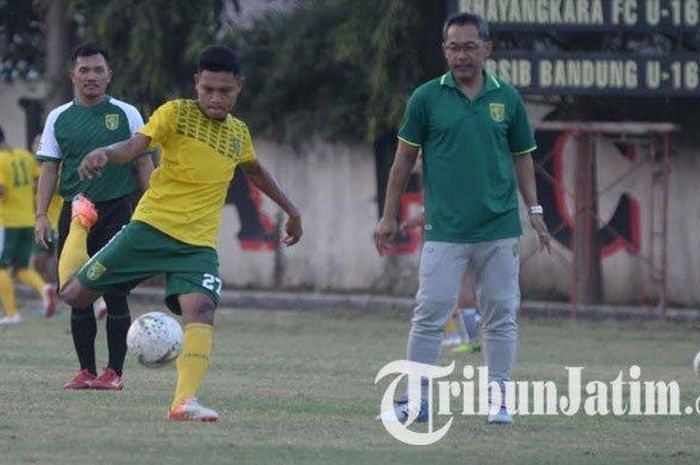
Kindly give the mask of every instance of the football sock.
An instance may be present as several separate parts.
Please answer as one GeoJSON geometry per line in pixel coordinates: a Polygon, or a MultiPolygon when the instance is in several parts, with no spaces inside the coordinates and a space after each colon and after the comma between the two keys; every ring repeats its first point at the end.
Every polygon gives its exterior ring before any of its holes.
{"type": "Polygon", "coordinates": [[[453,315],[447,322],[442,330],[446,333],[452,333],[457,331],[458,329],[455,323],[455,319],[453,315]]]}
{"type": "Polygon", "coordinates": [[[80,364],[81,370],[86,369],[96,375],[95,352],[95,340],[97,332],[97,328],[95,316],[92,307],[80,309],[71,308],[71,329],[74,345],[80,364]]]}
{"type": "Polygon", "coordinates": [[[36,271],[31,269],[25,268],[17,271],[17,278],[23,283],[29,286],[34,289],[37,293],[41,294],[46,283],[36,271]]]}
{"type": "Polygon", "coordinates": [[[199,387],[207,372],[212,343],[213,327],[212,325],[196,323],[185,324],[182,352],[177,359],[176,364],[178,376],[174,399],[171,408],[175,408],[179,404],[187,398],[195,396],[199,387]]]}
{"type": "Polygon", "coordinates": [[[17,313],[15,297],[14,286],[12,279],[8,270],[6,269],[0,269],[0,300],[4,308],[5,316],[12,317],[16,315],[17,313]]]}
{"type": "Polygon", "coordinates": [[[77,218],[73,218],[71,222],[69,232],[66,238],[63,249],[60,256],[58,266],[59,281],[61,288],[67,284],[71,277],[76,274],[81,267],[88,261],[89,257],[87,250],[87,243],[88,229],[83,226],[77,218]]]}
{"type": "Polygon", "coordinates": [[[109,361],[108,365],[120,376],[122,375],[123,366],[127,350],[126,337],[131,323],[131,319],[127,302],[126,296],[105,295],[104,298],[107,305],[106,331],[109,356],[109,361]]]}
{"type": "Polygon", "coordinates": [[[474,343],[478,342],[478,329],[480,321],[477,309],[473,307],[462,309],[459,311],[461,327],[463,332],[466,333],[467,338],[466,342],[474,343]]]}

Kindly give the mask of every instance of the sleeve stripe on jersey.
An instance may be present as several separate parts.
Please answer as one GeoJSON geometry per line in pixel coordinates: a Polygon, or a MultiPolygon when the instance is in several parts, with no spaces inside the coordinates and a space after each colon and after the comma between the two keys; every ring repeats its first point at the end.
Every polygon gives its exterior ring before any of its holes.
{"type": "Polygon", "coordinates": [[[55,137],[55,125],[59,117],[73,105],[72,101],[54,108],[48,115],[41,138],[37,155],[45,156],[51,159],[59,160],[62,156],[60,149],[55,137]]]}
{"type": "Polygon", "coordinates": [[[398,139],[404,142],[409,145],[413,146],[414,147],[421,147],[421,144],[418,144],[414,142],[408,140],[399,136],[398,135],[398,139]]]}
{"type": "Polygon", "coordinates": [[[535,146],[532,147],[522,151],[511,153],[514,155],[521,155],[529,153],[536,150],[537,148],[536,144],[535,146]]]}
{"type": "Polygon", "coordinates": [[[138,110],[134,106],[120,100],[113,98],[109,101],[123,110],[126,116],[129,123],[130,130],[132,135],[136,134],[144,125],[143,119],[138,110]]]}

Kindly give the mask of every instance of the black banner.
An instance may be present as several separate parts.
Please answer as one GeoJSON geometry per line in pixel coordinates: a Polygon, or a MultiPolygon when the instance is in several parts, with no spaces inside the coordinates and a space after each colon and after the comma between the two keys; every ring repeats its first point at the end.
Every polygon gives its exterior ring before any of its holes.
{"type": "Polygon", "coordinates": [[[676,52],[663,55],[642,55],[618,53],[553,53],[535,54],[527,52],[497,52],[486,63],[487,71],[514,85],[523,93],[540,94],[612,94],[622,96],[700,96],[700,54],[696,53],[676,52]]]}
{"type": "Polygon", "coordinates": [[[629,29],[643,31],[655,30],[676,31],[697,31],[700,26],[700,0],[456,0],[457,11],[477,14],[486,19],[493,30],[519,31],[528,29],[573,30],[592,30],[609,31],[623,29],[629,29]]]}

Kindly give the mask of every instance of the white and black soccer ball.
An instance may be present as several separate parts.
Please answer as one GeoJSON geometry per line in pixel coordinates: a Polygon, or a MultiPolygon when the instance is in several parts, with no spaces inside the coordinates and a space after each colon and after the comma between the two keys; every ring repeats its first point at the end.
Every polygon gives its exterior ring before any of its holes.
{"type": "Polygon", "coordinates": [[[127,345],[129,352],[133,354],[142,365],[151,368],[161,367],[176,359],[182,350],[183,334],[180,324],[173,318],[161,312],[150,312],[142,315],[132,322],[127,334],[127,345]]]}
{"type": "Polygon", "coordinates": [[[696,374],[700,377],[700,350],[695,356],[694,360],[693,361],[693,369],[696,374]]]}

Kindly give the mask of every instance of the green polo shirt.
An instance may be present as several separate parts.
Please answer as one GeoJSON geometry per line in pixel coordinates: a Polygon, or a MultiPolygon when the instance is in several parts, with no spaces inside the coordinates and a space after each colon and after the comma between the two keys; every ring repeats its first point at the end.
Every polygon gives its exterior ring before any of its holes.
{"type": "Polygon", "coordinates": [[[422,148],[425,195],[425,240],[464,243],[488,241],[518,236],[522,233],[518,211],[517,185],[512,155],[527,154],[536,149],[533,131],[528,120],[523,100],[514,87],[485,73],[485,86],[471,102],[457,87],[450,71],[440,77],[427,82],[416,89],[408,101],[398,138],[408,144],[422,148]]]}
{"type": "Polygon", "coordinates": [[[106,95],[101,103],[92,107],[86,107],[75,101],[64,104],[52,110],[48,116],[37,153],[37,159],[44,162],[55,162],[61,164],[59,185],[59,193],[65,200],[69,200],[82,191],[92,202],[101,202],[129,195],[136,189],[136,179],[133,173],[132,164],[116,165],[106,165],[101,176],[93,179],[80,180],[77,170],[84,157],[94,149],[107,146],[128,139],[143,126],[143,120],[137,109],[131,105],[106,95]]]}

